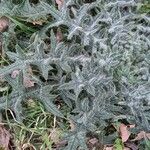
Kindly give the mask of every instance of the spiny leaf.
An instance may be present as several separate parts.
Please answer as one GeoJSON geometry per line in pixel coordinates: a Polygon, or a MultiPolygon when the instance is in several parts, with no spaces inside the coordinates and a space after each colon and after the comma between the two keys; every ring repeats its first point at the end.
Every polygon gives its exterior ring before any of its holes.
{"type": "Polygon", "coordinates": [[[44,98],[43,96],[43,100],[42,100],[44,105],[46,109],[56,116],[58,116],[62,118],[65,117],[63,115],[55,105],[53,104],[51,99],[49,98],[44,98]]]}
{"type": "Polygon", "coordinates": [[[85,136],[84,132],[80,131],[80,132],[73,134],[70,138],[69,136],[68,146],[64,149],[67,150],[75,150],[80,147],[82,149],[87,149],[86,143],[84,137],[85,136]]]}

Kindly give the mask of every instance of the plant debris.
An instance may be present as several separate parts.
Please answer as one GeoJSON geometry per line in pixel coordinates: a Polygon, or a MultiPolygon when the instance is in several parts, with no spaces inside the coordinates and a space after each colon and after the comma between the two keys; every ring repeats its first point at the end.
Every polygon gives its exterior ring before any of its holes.
{"type": "Polygon", "coordinates": [[[0,32],[2,32],[6,31],[7,27],[8,29],[9,23],[9,19],[6,17],[4,16],[0,18],[0,32]]]}
{"type": "Polygon", "coordinates": [[[10,134],[5,128],[3,125],[0,125],[0,149],[9,150],[11,149],[9,149],[10,145],[11,135],[10,134]]]}

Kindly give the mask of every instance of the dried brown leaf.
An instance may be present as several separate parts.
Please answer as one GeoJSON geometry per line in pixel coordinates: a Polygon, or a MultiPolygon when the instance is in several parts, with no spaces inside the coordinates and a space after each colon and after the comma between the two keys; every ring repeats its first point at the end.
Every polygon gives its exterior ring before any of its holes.
{"type": "Polygon", "coordinates": [[[135,128],[135,124],[131,125],[128,125],[128,128],[135,128]]]}
{"type": "Polygon", "coordinates": [[[129,141],[125,143],[125,146],[131,149],[128,150],[132,149],[130,150],[138,150],[138,146],[134,143],[130,141],[129,141]]]}
{"type": "Polygon", "coordinates": [[[46,20],[41,19],[39,20],[32,21],[32,24],[35,25],[44,25],[42,24],[46,22],[46,20]]]}
{"type": "MultiPolygon", "coordinates": [[[[32,82],[28,76],[25,76],[23,80],[23,83],[26,88],[33,87],[35,83],[33,80],[32,82]]],[[[15,70],[11,73],[11,77],[14,78],[15,78],[19,75],[20,71],[19,70],[15,70]]],[[[28,75],[32,74],[32,71],[30,67],[28,70],[28,72],[29,70],[28,75]]]]}
{"type": "Polygon", "coordinates": [[[28,150],[26,149],[31,150],[36,150],[36,149],[33,145],[29,143],[25,143],[24,145],[23,143],[22,150],[28,150]]]}
{"type": "Polygon", "coordinates": [[[19,74],[19,70],[14,70],[11,74],[12,79],[13,78],[16,78],[19,74]]]}
{"type": "Polygon", "coordinates": [[[93,145],[96,145],[94,144],[98,143],[98,139],[94,138],[93,138],[89,140],[89,143],[93,145]]]}
{"type": "Polygon", "coordinates": [[[89,150],[93,150],[93,149],[97,150],[101,149],[99,150],[103,150],[104,149],[104,145],[96,138],[92,137],[94,138],[88,138],[87,141],[87,145],[89,150]]]}
{"type": "Polygon", "coordinates": [[[63,37],[63,35],[60,28],[57,29],[56,38],[58,43],[62,41],[63,37]]]}
{"type": "Polygon", "coordinates": [[[132,150],[130,148],[124,147],[124,149],[122,150],[132,150]]]}
{"type": "Polygon", "coordinates": [[[57,150],[67,145],[67,141],[65,140],[61,140],[63,141],[58,141],[60,142],[56,143],[56,150],[57,150]]]}
{"type": "Polygon", "coordinates": [[[126,142],[128,139],[130,135],[130,131],[129,133],[128,128],[126,125],[122,124],[120,124],[119,129],[120,134],[122,141],[122,142],[126,142]]]}
{"type": "Polygon", "coordinates": [[[33,75],[33,72],[31,66],[29,66],[27,72],[29,75],[33,75]]]}
{"type": "Polygon", "coordinates": [[[6,130],[4,126],[0,125],[0,148],[2,148],[6,150],[9,150],[9,146],[11,137],[10,133],[6,130]]]}
{"type": "Polygon", "coordinates": [[[104,150],[114,150],[113,147],[105,147],[104,150]]]}
{"type": "Polygon", "coordinates": [[[30,107],[34,108],[36,106],[36,102],[32,99],[29,99],[27,102],[28,107],[30,107]]]}
{"type": "Polygon", "coordinates": [[[75,129],[75,125],[72,120],[69,120],[70,126],[70,131],[74,131],[75,129]]]}
{"type": "Polygon", "coordinates": [[[50,137],[53,142],[54,144],[55,142],[55,144],[59,142],[60,136],[60,130],[56,129],[58,128],[54,128],[51,130],[50,137]]]}
{"type": "Polygon", "coordinates": [[[9,19],[6,17],[4,16],[0,18],[0,32],[3,32],[8,28],[9,24],[9,19]]]}
{"type": "Polygon", "coordinates": [[[56,4],[58,5],[58,9],[62,9],[61,8],[63,5],[64,0],[56,0],[56,4]]]}
{"type": "Polygon", "coordinates": [[[148,138],[150,141],[150,133],[146,133],[145,131],[142,131],[139,133],[138,134],[132,141],[138,141],[144,138],[148,138]]]}
{"type": "Polygon", "coordinates": [[[23,83],[26,88],[33,87],[35,83],[35,82],[30,80],[28,77],[24,77],[23,83]]]}

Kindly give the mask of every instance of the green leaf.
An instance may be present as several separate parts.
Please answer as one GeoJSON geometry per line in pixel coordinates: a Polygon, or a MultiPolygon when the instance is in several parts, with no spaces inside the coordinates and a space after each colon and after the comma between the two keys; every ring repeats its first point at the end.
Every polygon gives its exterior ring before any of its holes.
{"type": "Polygon", "coordinates": [[[17,44],[15,47],[16,51],[20,58],[21,59],[26,59],[26,57],[25,53],[19,45],[17,44]]]}
{"type": "Polygon", "coordinates": [[[13,100],[14,102],[12,108],[13,112],[14,110],[15,116],[17,121],[21,123],[23,120],[23,115],[22,110],[23,110],[21,102],[23,101],[22,97],[21,96],[19,97],[18,98],[13,100]]]}
{"type": "Polygon", "coordinates": [[[49,111],[50,112],[56,116],[63,118],[65,117],[63,115],[58,108],[54,105],[51,98],[45,97],[41,97],[41,101],[44,105],[48,112],[49,111]]]}
{"type": "Polygon", "coordinates": [[[146,138],[144,139],[145,141],[145,146],[146,150],[149,150],[150,148],[150,140],[146,138]]]}
{"type": "Polygon", "coordinates": [[[77,150],[77,148],[85,149],[86,150],[87,148],[86,142],[85,139],[85,132],[84,131],[80,131],[76,133],[70,136],[69,135],[68,146],[64,149],[67,150],[77,150]]]}
{"type": "Polygon", "coordinates": [[[114,145],[115,149],[116,150],[123,150],[123,146],[124,147],[121,139],[119,138],[118,137],[115,141],[114,145]]]}

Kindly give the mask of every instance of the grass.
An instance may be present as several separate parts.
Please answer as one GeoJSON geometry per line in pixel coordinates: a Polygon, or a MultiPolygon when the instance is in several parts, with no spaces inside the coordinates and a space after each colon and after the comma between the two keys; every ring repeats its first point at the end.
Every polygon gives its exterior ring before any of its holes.
{"type": "Polygon", "coordinates": [[[4,125],[5,124],[6,125],[13,137],[12,141],[13,143],[13,147],[14,147],[19,150],[23,149],[26,150],[30,149],[37,150],[51,150],[57,143],[61,139],[63,132],[69,128],[68,124],[64,124],[61,128],[57,125],[61,122],[56,117],[45,111],[44,107],[43,106],[40,102],[29,99],[24,105],[24,112],[26,117],[24,118],[23,123],[16,122],[14,118],[13,113],[11,110],[7,110],[5,114],[7,115],[3,118],[4,125]]]}

